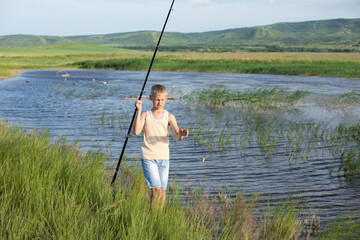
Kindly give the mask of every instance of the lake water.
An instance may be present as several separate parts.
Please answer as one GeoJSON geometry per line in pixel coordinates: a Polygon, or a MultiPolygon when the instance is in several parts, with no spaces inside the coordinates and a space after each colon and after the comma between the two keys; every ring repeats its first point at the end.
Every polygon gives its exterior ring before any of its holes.
{"type": "MultiPolygon", "coordinates": [[[[77,141],[82,150],[100,150],[109,155],[107,164],[114,168],[121,150],[133,111],[135,99],[128,96],[138,96],[147,72],[135,71],[106,71],[74,70],[68,71],[70,76],[64,81],[64,72],[50,71],[26,71],[16,78],[0,81],[0,119],[7,120],[12,124],[21,125],[29,129],[48,129],[54,139],[67,138],[70,142],[77,141]]],[[[306,160],[298,159],[288,161],[289,156],[280,147],[286,143],[279,141],[279,149],[274,152],[270,158],[264,158],[256,143],[252,142],[246,147],[246,154],[241,154],[236,144],[230,144],[227,148],[210,150],[198,144],[191,136],[181,142],[171,141],[171,179],[176,179],[177,184],[184,189],[203,187],[213,196],[220,191],[244,192],[246,196],[258,192],[262,198],[276,201],[285,199],[290,196],[301,201],[306,211],[315,213],[323,219],[331,218],[340,213],[354,214],[359,219],[360,201],[360,185],[357,181],[349,183],[342,174],[331,173],[330,169],[339,165],[339,157],[333,156],[328,149],[319,142],[319,151],[314,151],[306,160]],[[202,169],[200,169],[204,155],[206,159],[202,169]]],[[[207,88],[211,85],[223,85],[230,89],[242,91],[246,89],[277,87],[289,91],[302,90],[311,92],[310,101],[306,101],[298,105],[296,114],[286,113],[282,118],[299,122],[323,122],[329,125],[335,125],[340,122],[358,122],[360,111],[358,105],[348,110],[336,108],[329,109],[326,104],[340,94],[351,91],[360,92],[360,80],[317,77],[286,76],[247,74],[226,74],[171,72],[151,72],[144,96],[148,95],[151,85],[155,83],[165,84],[170,91],[169,97],[178,98],[189,91],[199,88],[207,88]]],[[[196,128],[199,120],[205,129],[209,126],[221,129],[229,128],[234,129],[242,124],[236,109],[226,108],[212,109],[187,106],[183,101],[168,100],[166,109],[175,115],[180,126],[196,128]]],[[[136,163],[140,156],[141,137],[130,137],[126,153],[128,164],[136,163]]],[[[151,102],[144,99],[144,109],[151,109],[151,102]]]]}

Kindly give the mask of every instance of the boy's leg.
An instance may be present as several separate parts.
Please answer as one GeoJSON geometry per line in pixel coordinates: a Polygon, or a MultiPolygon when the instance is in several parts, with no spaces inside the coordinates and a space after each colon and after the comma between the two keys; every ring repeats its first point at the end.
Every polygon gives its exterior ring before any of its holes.
{"type": "Polygon", "coordinates": [[[143,160],[142,158],[141,162],[143,170],[145,180],[149,189],[158,188],[162,187],[161,186],[161,182],[159,174],[158,165],[156,161],[157,160],[143,160]]]}
{"type": "Polygon", "coordinates": [[[161,187],[156,187],[158,188],[151,188],[151,201],[153,205],[157,203],[157,202],[161,200],[161,187]]]}
{"type": "Polygon", "coordinates": [[[160,192],[159,200],[161,201],[161,210],[162,210],[165,204],[166,200],[166,191],[161,189],[160,192]]]}
{"type": "Polygon", "coordinates": [[[166,196],[166,191],[161,189],[161,187],[157,187],[159,188],[151,188],[151,200],[152,206],[159,205],[160,210],[161,212],[165,204],[166,196]]]}
{"type": "Polygon", "coordinates": [[[162,210],[165,204],[166,200],[166,191],[168,182],[169,170],[169,165],[170,161],[168,160],[163,160],[159,161],[159,173],[161,181],[161,186],[159,194],[159,200],[161,204],[161,210],[162,210]]]}
{"type": "Polygon", "coordinates": [[[160,209],[162,210],[164,206],[166,198],[166,192],[168,180],[169,170],[169,160],[141,160],[142,165],[145,179],[148,186],[151,190],[151,200],[152,206],[158,202],[161,204],[160,209]]]}

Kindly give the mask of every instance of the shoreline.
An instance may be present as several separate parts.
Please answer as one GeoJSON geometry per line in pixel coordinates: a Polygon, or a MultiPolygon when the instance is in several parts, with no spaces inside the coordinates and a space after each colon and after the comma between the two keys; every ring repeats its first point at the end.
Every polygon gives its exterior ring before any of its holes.
{"type": "MultiPolygon", "coordinates": [[[[17,77],[26,71],[38,70],[46,70],[40,68],[38,69],[14,69],[10,71],[10,76],[1,76],[0,74],[0,81],[2,81],[17,77]]],[[[77,68],[68,68],[67,71],[68,69],[75,70],[116,70],[114,69],[97,69],[77,68]]],[[[360,80],[360,78],[340,77],[329,77],[332,78],[340,78],[352,80],[360,80]]],[[[49,70],[60,71],[65,69],[46,69],[47,70],[49,70]]],[[[222,73],[226,73],[231,74],[236,72],[220,72],[222,73]]],[[[248,73],[244,73],[239,72],[235,74],[250,74],[248,73]]],[[[317,75],[308,75],[311,76],[316,76],[323,77],[325,76],[317,75]]],[[[300,75],[291,75],[294,76],[306,76],[304,75],[298,74],[300,75]]],[[[220,73],[219,72],[212,72],[205,72],[208,73],[220,73]]],[[[275,75],[287,75],[285,74],[272,74],[275,75]]],[[[188,72],[199,72],[197,71],[185,71],[188,72]]],[[[160,71],[155,69],[153,71],[154,72],[160,71]]],[[[252,74],[262,74],[260,73],[249,73],[252,74]]],[[[126,69],[123,69],[123,71],[126,71],[126,69]]],[[[129,68],[129,71],[133,71],[135,70],[130,70],[129,68]]],[[[162,70],[165,71],[170,71],[168,70],[162,70]]],[[[181,72],[181,70],[177,71],[180,72],[181,72]]],[[[139,70],[137,71],[141,71],[143,70],[139,70]]]]}
{"type": "Polygon", "coordinates": [[[4,77],[6,76],[0,76],[0,81],[6,80],[9,79],[16,77],[20,75],[24,72],[28,70],[17,69],[12,70],[10,72],[10,76],[4,77]]]}
{"type": "MultiPolygon", "coordinates": [[[[0,81],[6,80],[17,77],[23,73],[27,71],[45,70],[52,70],[56,71],[69,70],[69,69],[74,70],[82,70],[78,68],[73,68],[69,67],[71,68],[62,68],[58,69],[54,68],[43,68],[25,69],[14,69],[10,71],[10,76],[1,76],[0,74],[0,81]]],[[[86,70],[88,69],[83,69],[86,70]]]]}

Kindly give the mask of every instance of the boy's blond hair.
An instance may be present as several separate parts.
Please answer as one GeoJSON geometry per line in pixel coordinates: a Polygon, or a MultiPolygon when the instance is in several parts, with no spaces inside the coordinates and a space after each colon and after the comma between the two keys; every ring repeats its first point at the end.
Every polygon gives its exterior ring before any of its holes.
{"type": "Polygon", "coordinates": [[[167,94],[167,90],[165,86],[160,84],[156,84],[152,86],[151,91],[151,95],[154,96],[158,94],[167,94]]]}

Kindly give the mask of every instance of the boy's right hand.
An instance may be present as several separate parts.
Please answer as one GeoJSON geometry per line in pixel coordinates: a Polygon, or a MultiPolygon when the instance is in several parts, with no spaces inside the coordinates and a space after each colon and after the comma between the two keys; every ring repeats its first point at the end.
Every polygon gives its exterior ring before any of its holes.
{"type": "Polygon", "coordinates": [[[140,113],[142,109],[142,101],[141,100],[137,100],[134,105],[135,105],[136,108],[140,113]]]}

